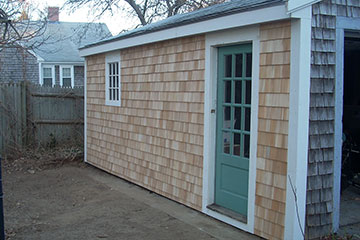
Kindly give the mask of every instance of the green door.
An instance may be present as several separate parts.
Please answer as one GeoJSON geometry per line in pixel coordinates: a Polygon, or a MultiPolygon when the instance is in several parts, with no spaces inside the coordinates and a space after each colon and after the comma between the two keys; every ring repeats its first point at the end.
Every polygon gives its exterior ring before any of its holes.
{"type": "Polygon", "coordinates": [[[247,217],[248,188],[249,166],[250,138],[251,100],[251,83],[252,61],[251,44],[240,45],[218,48],[218,71],[217,114],[216,159],[215,182],[215,204],[247,217]]]}

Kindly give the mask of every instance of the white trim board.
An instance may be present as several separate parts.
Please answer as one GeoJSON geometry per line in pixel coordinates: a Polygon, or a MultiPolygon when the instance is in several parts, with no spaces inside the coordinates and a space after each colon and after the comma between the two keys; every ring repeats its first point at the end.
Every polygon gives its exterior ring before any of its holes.
{"type": "Polygon", "coordinates": [[[85,60],[84,73],[84,162],[88,163],[87,156],[87,60],[85,60]]]}
{"type": "Polygon", "coordinates": [[[346,30],[355,30],[360,31],[360,18],[355,18],[337,17],[336,28],[336,72],[335,95],[335,119],[334,154],[334,174],[333,197],[333,217],[332,221],[333,225],[333,231],[335,232],[339,229],[340,209],[340,192],[341,172],[342,150],[342,137],[343,127],[342,123],[343,109],[343,87],[344,81],[343,77],[344,61],[343,57],[344,55],[344,39],[346,30]]]}
{"type": "Polygon", "coordinates": [[[257,142],[258,93],[259,75],[259,51],[260,47],[259,32],[259,25],[238,29],[226,30],[219,32],[206,34],[205,59],[205,90],[204,123],[204,149],[203,154],[204,158],[203,171],[203,185],[202,212],[224,222],[251,233],[254,233],[255,201],[256,160],[257,142]],[[247,223],[240,222],[211,210],[206,207],[214,203],[215,175],[216,123],[216,113],[212,113],[212,109],[216,109],[217,81],[217,47],[227,45],[246,43],[252,42],[253,51],[252,88],[251,125],[251,136],[249,170],[248,215],[247,223]]]}
{"type": "Polygon", "coordinates": [[[310,80],[311,50],[311,27],[312,11],[311,6],[296,12],[298,19],[293,19],[291,23],[291,51],[290,82],[289,125],[288,144],[287,167],[286,201],[285,218],[285,226],[284,239],[304,239],[305,227],[307,178],[308,154],[308,139],[309,117],[310,95],[310,80]]]}
{"type": "Polygon", "coordinates": [[[286,12],[286,7],[284,3],[283,5],[273,6],[269,7],[225,16],[181,26],[171,28],[142,35],[119,40],[114,40],[113,42],[105,43],[86,48],[80,49],[80,56],[83,57],[100,53],[127,48],[165,40],[206,33],[228,29],[247,26],[256,24],[285,19],[289,18],[289,16],[286,12]]]}

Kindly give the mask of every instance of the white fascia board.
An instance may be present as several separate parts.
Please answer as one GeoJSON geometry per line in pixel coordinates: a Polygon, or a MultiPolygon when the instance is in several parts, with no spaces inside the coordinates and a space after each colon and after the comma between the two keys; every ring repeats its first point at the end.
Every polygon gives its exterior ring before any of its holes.
{"type": "Polygon", "coordinates": [[[125,48],[137,46],[160,41],[199,34],[208,33],[216,31],[252,25],[267,22],[285,19],[289,18],[285,4],[282,5],[272,6],[260,9],[229,15],[208,20],[162,30],[124,39],[119,40],[94,46],[88,48],[80,49],[79,53],[81,57],[117,50],[125,48]]]}
{"type": "Polygon", "coordinates": [[[44,60],[41,56],[37,55],[34,51],[30,50],[28,50],[29,53],[35,57],[36,57],[38,62],[43,62],[44,60]]]}
{"type": "Polygon", "coordinates": [[[300,10],[321,1],[322,0],[288,0],[287,4],[288,12],[288,13],[292,13],[300,10]]]}

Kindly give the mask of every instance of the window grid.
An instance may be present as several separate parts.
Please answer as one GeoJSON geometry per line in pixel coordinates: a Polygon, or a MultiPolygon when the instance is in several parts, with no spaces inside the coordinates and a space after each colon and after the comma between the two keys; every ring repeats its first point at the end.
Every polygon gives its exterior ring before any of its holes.
{"type": "Polygon", "coordinates": [[[109,89],[108,87],[109,95],[109,100],[112,101],[117,101],[121,100],[119,98],[119,62],[110,62],[112,63],[108,63],[109,71],[108,82],[109,80],[109,89]]]}

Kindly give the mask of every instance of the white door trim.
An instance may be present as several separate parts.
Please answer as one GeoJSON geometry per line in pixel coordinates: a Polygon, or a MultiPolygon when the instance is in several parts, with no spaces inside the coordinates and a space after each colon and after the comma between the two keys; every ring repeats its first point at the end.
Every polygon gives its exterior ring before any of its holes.
{"type": "Polygon", "coordinates": [[[204,119],[204,155],[203,178],[203,187],[202,212],[224,222],[251,233],[254,233],[255,203],[256,158],[257,146],[257,133],[259,73],[259,54],[260,50],[259,25],[240,29],[226,30],[219,32],[206,34],[205,53],[205,96],[204,119]],[[246,43],[252,43],[253,60],[252,65],[252,95],[251,118],[250,152],[249,171],[248,205],[247,224],[218,213],[207,208],[210,204],[214,203],[215,175],[216,123],[216,112],[211,111],[216,110],[217,80],[217,47],[222,46],[246,43]]]}
{"type": "Polygon", "coordinates": [[[360,18],[337,17],[336,21],[336,72],[335,95],[335,119],[334,126],[335,124],[334,145],[334,174],[333,197],[333,213],[332,217],[333,225],[333,231],[335,232],[339,229],[340,207],[340,196],[341,174],[342,148],[342,138],[343,126],[342,122],[343,110],[343,87],[344,81],[343,77],[344,61],[344,44],[345,30],[360,30],[360,18]]]}

